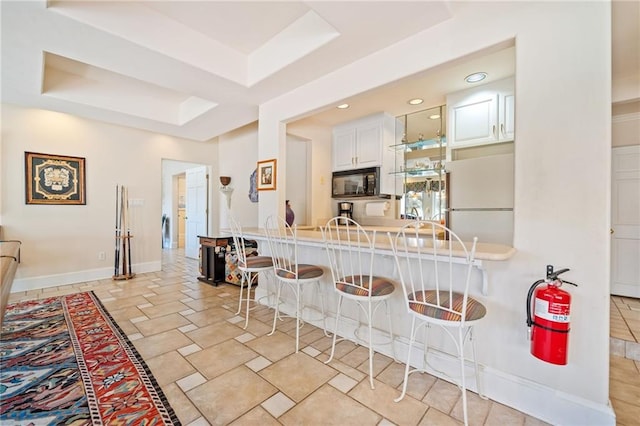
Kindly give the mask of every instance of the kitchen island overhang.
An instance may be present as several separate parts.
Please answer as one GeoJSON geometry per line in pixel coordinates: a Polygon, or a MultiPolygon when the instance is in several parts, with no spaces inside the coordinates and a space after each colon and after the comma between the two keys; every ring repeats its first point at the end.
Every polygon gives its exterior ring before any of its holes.
{"type": "MultiPolygon", "coordinates": [[[[510,246],[499,244],[478,242],[476,246],[475,258],[472,265],[482,274],[481,294],[485,296],[489,295],[489,272],[485,265],[485,261],[506,261],[512,258],[516,254],[516,249],[510,246]]],[[[388,235],[395,236],[399,229],[398,227],[371,226],[364,226],[365,230],[375,232],[375,252],[380,255],[389,257],[393,255],[388,235]]],[[[324,248],[322,233],[317,227],[296,229],[298,243],[303,246],[324,248]]],[[[243,229],[243,233],[250,238],[263,242],[262,247],[268,247],[266,236],[264,229],[255,227],[243,229]]],[[[462,249],[456,249],[454,245],[452,252],[455,263],[464,263],[465,253],[462,249]]],[[[431,239],[425,237],[422,243],[427,246],[431,243],[431,239]]],[[[445,245],[449,242],[445,240],[441,240],[445,245]]]]}

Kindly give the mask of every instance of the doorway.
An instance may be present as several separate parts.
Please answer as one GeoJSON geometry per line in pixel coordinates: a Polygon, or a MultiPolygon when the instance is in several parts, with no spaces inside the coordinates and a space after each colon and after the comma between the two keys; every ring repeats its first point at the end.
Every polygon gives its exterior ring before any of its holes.
{"type": "Polygon", "coordinates": [[[640,298],[640,265],[638,261],[640,255],[640,145],[613,148],[612,159],[612,191],[611,214],[611,294],[636,298],[640,298]]]}
{"type": "Polygon", "coordinates": [[[209,196],[208,177],[210,173],[208,165],[173,160],[162,159],[162,195],[163,235],[163,248],[178,249],[187,257],[198,259],[199,255],[198,235],[207,235],[209,222],[209,196]],[[198,184],[190,184],[194,187],[189,189],[190,182],[196,176],[198,184]],[[190,218],[189,211],[193,213],[190,218]]]}

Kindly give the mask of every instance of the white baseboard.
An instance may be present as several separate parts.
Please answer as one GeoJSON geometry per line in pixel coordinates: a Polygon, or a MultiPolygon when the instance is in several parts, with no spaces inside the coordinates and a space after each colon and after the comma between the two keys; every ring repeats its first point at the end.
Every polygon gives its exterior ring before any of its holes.
{"type": "MultiPolygon", "coordinates": [[[[616,426],[616,418],[611,404],[603,405],[566,393],[530,380],[500,371],[493,368],[480,365],[480,374],[483,386],[483,393],[492,400],[554,425],[581,426],[587,425],[600,426],[616,426]]],[[[452,377],[459,377],[459,360],[455,356],[439,351],[429,351],[429,364],[438,370],[446,373],[452,377]]],[[[402,363],[407,361],[409,338],[395,335],[395,355],[402,363]]],[[[357,325],[357,321],[341,318],[340,332],[339,336],[352,336],[357,325]]],[[[414,367],[422,366],[423,345],[417,342],[412,349],[410,364],[414,367]]],[[[465,375],[468,389],[477,392],[475,377],[473,373],[473,364],[467,360],[465,375]]],[[[394,358],[393,351],[388,343],[375,347],[375,351],[394,358]]],[[[335,314],[328,313],[327,330],[332,333],[335,323],[335,314]]],[[[291,314],[295,311],[293,305],[283,304],[280,309],[287,314],[291,314]]],[[[324,327],[322,321],[305,318],[305,321],[320,328],[324,327]]],[[[436,371],[428,371],[434,376],[450,381],[450,378],[436,371]]],[[[256,298],[266,296],[266,292],[258,286],[256,298]]]]}
{"type": "MultiPolygon", "coordinates": [[[[96,269],[77,271],[67,273],[25,278],[16,278],[13,283],[11,293],[16,293],[22,291],[34,290],[84,282],[106,279],[112,279],[114,270],[113,267],[105,267],[96,269]]],[[[132,269],[134,273],[143,273],[161,271],[161,261],[154,261],[152,262],[141,263],[132,265],[132,269]]]]}

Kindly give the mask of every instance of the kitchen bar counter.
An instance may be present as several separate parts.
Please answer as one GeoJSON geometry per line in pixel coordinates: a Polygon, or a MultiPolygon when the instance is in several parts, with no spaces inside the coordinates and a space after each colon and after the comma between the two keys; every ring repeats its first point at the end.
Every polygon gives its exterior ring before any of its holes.
{"type": "MultiPolygon", "coordinates": [[[[505,261],[511,258],[516,252],[515,248],[506,245],[477,242],[476,255],[473,265],[482,273],[482,295],[489,295],[489,275],[487,269],[485,268],[484,261],[505,261]]],[[[365,230],[372,231],[376,231],[375,247],[377,252],[382,255],[389,256],[392,254],[388,236],[387,233],[390,232],[392,236],[399,231],[399,227],[368,226],[364,226],[365,230]]],[[[299,244],[318,247],[322,247],[324,245],[321,231],[317,228],[311,229],[306,228],[297,230],[297,236],[299,244]]],[[[247,237],[254,239],[266,241],[266,235],[264,229],[260,228],[243,228],[243,234],[247,237]]],[[[457,254],[462,264],[465,253],[461,250],[456,251],[454,247],[453,254],[454,258],[457,254]]],[[[431,244],[430,238],[426,238],[423,244],[431,244]]],[[[447,244],[448,240],[441,243],[447,244]]]]}

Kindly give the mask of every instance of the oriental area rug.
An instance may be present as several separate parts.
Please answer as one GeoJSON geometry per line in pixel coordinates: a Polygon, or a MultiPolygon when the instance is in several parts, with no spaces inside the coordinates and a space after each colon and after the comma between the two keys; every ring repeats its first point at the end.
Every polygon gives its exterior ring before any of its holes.
{"type": "Polygon", "coordinates": [[[0,425],[180,425],[178,420],[148,368],[133,346],[108,314],[92,291],[63,296],[17,303],[7,307],[0,338],[0,425]]]}

